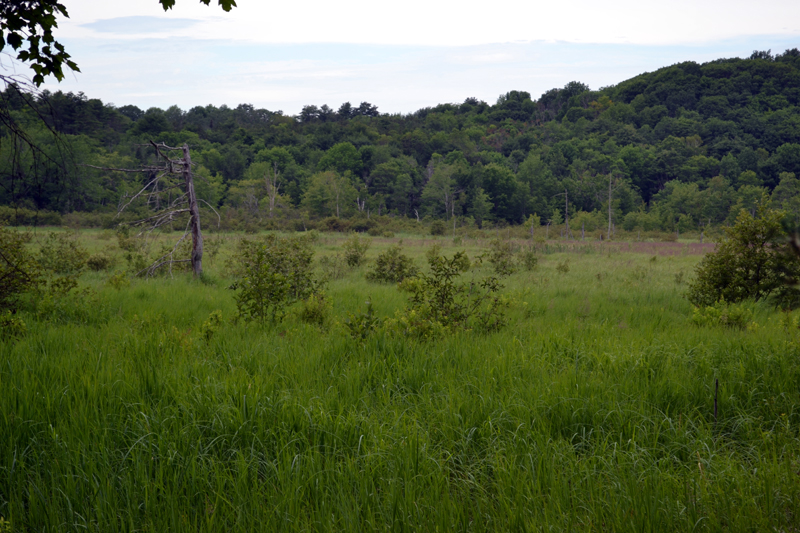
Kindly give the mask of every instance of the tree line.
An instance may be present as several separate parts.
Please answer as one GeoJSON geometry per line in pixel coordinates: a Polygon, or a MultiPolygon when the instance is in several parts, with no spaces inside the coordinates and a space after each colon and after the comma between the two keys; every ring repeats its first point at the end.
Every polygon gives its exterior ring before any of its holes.
{"type": "Polygon", "coordinates": [[[124,196],[141,188],[148,176],[98,168],[138,168],[152,163],[148,141],[191,146],[199,195],[218,210],[256,221],[300,218],[390,216],[417,219],[432,218],[476,224],[565,223],[590,229],[614,225],[630,230],[690,231],[733,222],[742,208],[751,212],[765,195],[800,223],[800,51],[793,49],[781,54],[755,51],[749,59],[722,59],[703,64],[683,62],[597,90],[575,81],[533,99],[527,91],[509,91],[492,104],[473,98],[402,114],[382,114],[374,104],[308,105],[296,116],[248,105],[143,110],[133,105],[116,106],[82,94],[44,91],[35,95],[10,85],[0,95],[4,106],[41,150],[37,154],[0,125],[0,205],[53,212],[113,213],[124,196]]]}

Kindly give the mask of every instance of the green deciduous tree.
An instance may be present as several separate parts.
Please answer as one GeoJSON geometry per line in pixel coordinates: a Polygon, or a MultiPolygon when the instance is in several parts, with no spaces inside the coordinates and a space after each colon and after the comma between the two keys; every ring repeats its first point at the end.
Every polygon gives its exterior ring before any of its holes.
{"type": "Polygon", "coordinates": [[[709,306],[720,300],[733,303],[748,299],[759,300],[776,293],[780,300],[787,301],[797,296],[797,291],[789,287],[790,281],[800,278],[800,262],[792,253],[787,241],[787,235],[781,223],[785,215],[783,211],[771,209],[767,202],[761,202],[755,216],[745,210],[741,210],[734,226],[726,230],[726,236],[715,252],[706,255],[696,268],[696,279],[690,284],[687,297],[695,306],[709,306]]]}
{"type": "Polygon", "coordinates": [[[316,214],[322,216],[340,216],[344,213],[352,211],[357,192],[347,177],[340,175],[333,171],[327,171],[318,173],[312,176],[310,184],[303,198],[303,204],[316,214]]]}

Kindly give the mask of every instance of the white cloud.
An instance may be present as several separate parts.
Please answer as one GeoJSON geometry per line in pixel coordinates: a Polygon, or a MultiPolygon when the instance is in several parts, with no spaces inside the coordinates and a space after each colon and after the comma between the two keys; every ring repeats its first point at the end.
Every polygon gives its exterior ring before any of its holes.
{"type": "Polygon", "coordinates": [[[509,90],[526,90],[534,96],[577,79],[596,89],[682,60],[706,61],[720,57],[745,56],[755,49],[779,51],[800,45],[800,2],[765,0],[755,8],[750,2],[621,0],[612,3],[583,0],[568,3],[507,1],[489,3],[466,0],[458,4],[436,0],[378,3],[363,0],[290,2],[280,3],[244,0],[230,14],[194,0],[177,0],[177,8],[165,14],[156,0],[66,0],[71,19],[62,21],[57,35],[83,71],[69,74],[63,84],[47,83],[48,90],[80,91],[108,102],[162,107],[251,103],[259,107],[296,113],[306,104],[338,106],[342,102],[372,101],[384,112],[407,112],[444,102],[459,102],[472,95],[490,102],[509,90]]]}
{"type": "Polygon", "coordinates": [[[566,2],[511,0],[489,3],[467,0],[457,3],[440,0],[409,0],[378,3],[366,0],[283,2],[239,0],[239,6],[227,14],[214,5],[207,7],[191,0],[178,0],[174,9],[165,14],[156,0],[127,0],[121,3],[102,0],[77,0],[68,3],[71,19],[62,23],[64,36],[88,38],[95,32],[86,24],[123,17],[159,17],[166,21],[157,23],[160,29],[170,35],[269,43],[345,43],[442,46],[458,46],[521,41],[560,41],[584,43],[673,44],[710,42],[738,37],[779,33],[800,35],[800,2],[793,0],[763,0],[756,5],[751,0],[616,0],[612,2],[577,0],[566,2]],[[188,31],[180,27],[166,28],[168,20],[191,19],[200,21],[188,31]]]}

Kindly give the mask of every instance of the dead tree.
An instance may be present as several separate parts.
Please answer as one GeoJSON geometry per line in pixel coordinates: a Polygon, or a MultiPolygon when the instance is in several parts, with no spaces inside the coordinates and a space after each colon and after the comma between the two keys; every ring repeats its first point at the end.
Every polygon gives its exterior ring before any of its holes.
{"type": "Polygon", "coordinates": [[[152,275],[163,266],[171,267],[177,263],[190,263],[195,276],[202,275],[203,239],[201,228],[198,201],[201,201],[213,209],[207,202],[198,199],[195,193],[190,152],[187,144],[178,148],[150,141],[150,145],[155,149],[158,165],[143,166],[139,169],[101,169],[129,172],[145,173],[148,181],[136,193],[126,198],[126,202],[119,207],[117,216],[137,200],[144,199],[150,205],[156,205],[155,214],[135,221],[130,224],[140,228],[139,236],[146,236],[166,225],[181,219],[188,214],[188,220],[184,233],[169,251],[161,255],[145,269],[136,274],[152,275]],[[192,241],[191,253],[188,259],[175,259],[174,254],[190,234],[192,241]],[[178,194],[172,194],[176,189],[178,194]]]}
{"type": "Polygon", "coordinates": [[[276,206],[276,202],[279,192],[279,182],[278,184],[279,173],[277,165],[277,162],[274,162],[272,172],[265,174],[264,178],[269,200],[269,217],[273,218],[274,214],[273,212],[276,206]]]}

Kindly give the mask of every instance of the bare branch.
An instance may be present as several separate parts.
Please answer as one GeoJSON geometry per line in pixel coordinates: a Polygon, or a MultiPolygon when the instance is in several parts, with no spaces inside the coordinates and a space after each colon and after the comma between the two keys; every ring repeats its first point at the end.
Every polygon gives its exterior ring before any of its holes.
{"type": "Polygon", "coordinates": [[[214,207],[206,201],[204,199],[198,198],[198,201],[200,201],[207,205],[217,216],[218,218],[218,228],[220,227],[221,223],[221,217],[220,215],[214,207]]]}

